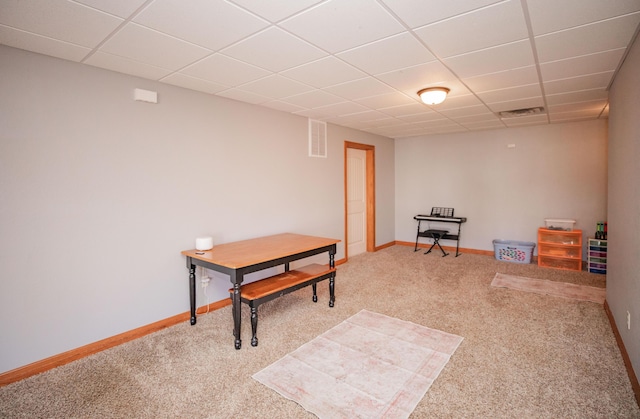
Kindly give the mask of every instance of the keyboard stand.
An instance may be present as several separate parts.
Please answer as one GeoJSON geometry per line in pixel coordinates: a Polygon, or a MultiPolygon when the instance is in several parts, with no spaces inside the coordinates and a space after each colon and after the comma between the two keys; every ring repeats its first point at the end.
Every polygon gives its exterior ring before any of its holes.
{"type": "Polygon", "coordinates": [[[456,257],[460,255],[459,248],[460,240],[461,224],[466,223],[467,219],[466,217],[453,217],[453,208],[449,208],[433,207],[431,215],[422,215],[420,214],[413,217],[418,222],[417,229],[416,240],[414,250],[416,252],[418,251],[419,237],[435,239],[430,251],[436,245],[445,253],[439,242],[441,240],[452,240],[456,241],[456,257]],[[430,229],[428,225],[425,230],[421,230],[421,222],[431,223],[429,222],[440,223],[451,223],[458,224],[457,234],[455,231],[451,233],[445,230],[441,230],[441,228],[447,228],[438,225],[434,225],[435,229],[430,229]],[[437,236],[438,245],[435,243],[436,239],[429,231],[437,231],[441,232],[437,236]]]}
{"type": "Polygon", "coordinates": [[[440,244],[439,241],[442,237],[449,233],[449,232],[445,230],[430,229],[423,232],[428,236],[426,237],[430,237],[433,239],[433,243],[431,246],[424,254],[429,254],[436,245],[439,248],[443,254],[442,257],[449,255],[444,250],[440,244]]]}

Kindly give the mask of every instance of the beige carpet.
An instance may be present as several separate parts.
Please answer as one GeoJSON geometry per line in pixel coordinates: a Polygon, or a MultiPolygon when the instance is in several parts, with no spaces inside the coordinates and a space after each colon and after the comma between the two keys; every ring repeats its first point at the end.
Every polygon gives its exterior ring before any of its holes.
{"type": "Polygon", "coordinates": [[[490,286],[507,288],[520,291],[530,292],[564,298],[585,301],[590,301],[595,303],[604,304],[606,293],[605,289],[585,285],[581,285],[570,283],[522,277],[497,273],[490,286]]]}
{"type": "MultiPolygon", "coordinates": [[[[256,373],[364,309],[464,337],[463,342],[411,414],[410,419],[435,418],[640,418],[640,411],[603,305],[493,287],[489,286],[496,273],[605,288],[606,275],[543,268],[536,265],[501,262],[490,256],[464,254],[458,257],[413,252],[413,246],[393,246],[376,252],[350,257],[348,262],[337,267],[335,308],[328,308],[328,285],[318,285],[318,303],[312,303],[312,289],[308,287],[260,305],[259,347],[251,347],[250,310],[243,306],[242,350],[234,350],[233,324],[230,306],[199,317],[195,327],[185,322],[16,383],[0,388],[0,418],[162,418],[312,419],[316,416],[252,378],[256,373]]],[[[186,312],[188,305],[187,272],[185,268],[183,300],[186,312]]],[[[76,330],[90,337],[92,330],[76,330]]],[[[59,327],[76,327],[72,321],[59,327]]]]}
{"type": "Polygon", "coordinates": [[[366,310],[361,311],[257,373],[252,377],[321,418],[407,418],[438,376],[462,341],[461,337],[366,310]]]}

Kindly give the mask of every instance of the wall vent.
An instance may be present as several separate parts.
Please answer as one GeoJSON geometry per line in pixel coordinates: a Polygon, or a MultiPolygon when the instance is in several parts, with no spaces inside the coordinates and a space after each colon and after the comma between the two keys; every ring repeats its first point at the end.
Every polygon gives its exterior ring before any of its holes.
{"type": "Polygon", "coordinates": [[[544,107],[534,107],[532,108],[527,108],[505,111],[503,111],[498,113],[501,118],[509,118],[527,116],[544,113],[544,107]]]}
{"type": "Polygon", "coordinates": [[[326,158],[327,154],[326,123],[321,121],[309,119],[309,157],[321,157],[326,158]]]}

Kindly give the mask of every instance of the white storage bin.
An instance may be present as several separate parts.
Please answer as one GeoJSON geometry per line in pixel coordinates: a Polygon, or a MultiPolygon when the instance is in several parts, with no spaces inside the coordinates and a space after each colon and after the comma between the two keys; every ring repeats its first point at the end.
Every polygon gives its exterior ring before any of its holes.
{"type": "Polygon", "coordinates": [[[556,230],[569,231],[573,231],[576,221],[571,219],[545,219],[545,226],[547,229],[556,230]]]}

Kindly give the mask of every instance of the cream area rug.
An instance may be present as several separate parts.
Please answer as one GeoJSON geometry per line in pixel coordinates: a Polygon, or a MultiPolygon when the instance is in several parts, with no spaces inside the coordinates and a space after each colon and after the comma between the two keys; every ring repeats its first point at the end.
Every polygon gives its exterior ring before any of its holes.
{"type": "Polygon", "coordinates": [[[253,378],[321,418],[407,418],[438,376],[464,338],[366,310],[361,311],[262,370],[254,374],[253,378]]]}
{"type": "Polygon", "coordinates": [[[492,281],[491,286],[496,287],[502,287],[520,291],[531,292],[566,298],[603,304],[606,296],[606,290],[602,288],[545,280],[514,276],[497,273],[492,281]]]}

